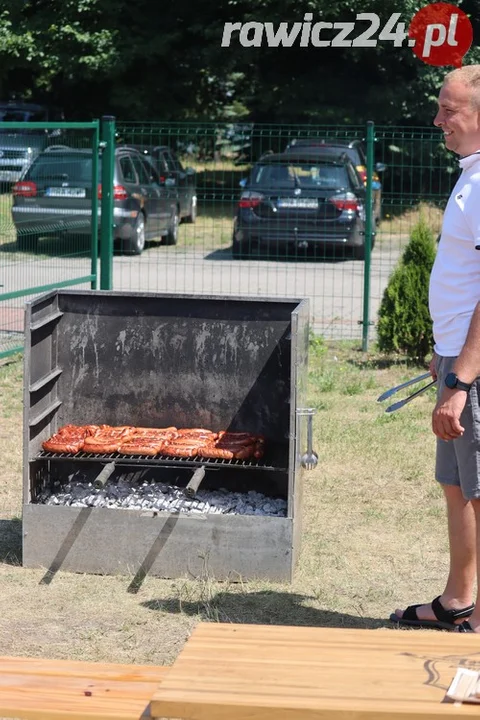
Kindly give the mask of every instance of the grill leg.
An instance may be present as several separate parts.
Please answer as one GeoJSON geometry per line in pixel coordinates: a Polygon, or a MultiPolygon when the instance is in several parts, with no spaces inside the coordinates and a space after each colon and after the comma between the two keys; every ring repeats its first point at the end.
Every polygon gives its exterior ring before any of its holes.
{"type": "Polygon", "coordinates": [[[201,466],[196,469],[192,477],[187,485],[184,490],[184,494],[189,498],[194,498],[199,487],[205,475],[205,466],[201,466]]]}

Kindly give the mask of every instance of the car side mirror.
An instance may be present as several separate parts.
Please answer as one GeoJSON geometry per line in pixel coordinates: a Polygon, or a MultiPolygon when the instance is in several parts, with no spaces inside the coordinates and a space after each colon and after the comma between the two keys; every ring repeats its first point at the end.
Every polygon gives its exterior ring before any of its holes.
{"type": "Polygon", "coordinates": [[[239,185],[241,188],[245,188],[247,184],[247,178],[244,178],[239,181],[239,185]]]}
{"type": "Polygon", "coordinates": [[[375,170],[378,174],[379,173],[386,171],[388,166],[385,163],[379,162],[375,164],[375,170]]]}
{"type": "Polygon", "coordinates": [[[193,168],[189,166],[185,168],[185,171],[186,175],[191,176],[195,175],[196,174],[196,170],[193,168]]]}

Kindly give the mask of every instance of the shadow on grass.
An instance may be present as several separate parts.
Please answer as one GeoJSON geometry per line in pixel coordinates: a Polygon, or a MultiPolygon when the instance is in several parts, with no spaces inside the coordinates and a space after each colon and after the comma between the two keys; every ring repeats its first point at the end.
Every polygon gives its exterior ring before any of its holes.
{"type": "Polygon", "coordinates": [[[73,257],[77,258],[86,257],[90,257],[91,251],[90,239],[87,236],[66,240],[60,236],[49,236],[45,235],[40,237],[33,247],[26,249],[20,249],[15,241],[4,243],[0,246],[0,253],[14,253],[27,258],[34,256],[65,257],[73,257]]]}
{"type": "Polygon", "coordinates": [[[7,519],[0,520],[0,562],[11,565],[21,565],[22,561],[22,523],[19,518],[7,519]]]}
{"type": "MultiPolygon", "coordinates": [[[[371,357],[357,360],[350,358],[346,360],[347,364],[361,370],[382,370],[396,369],[415,370],[422,369],[427,370],[429,363],[419,359],[414,359],[406,357],[400,357],[386,355],[384,356],[379,355],[378,357],[371,357]]],[[[362,353],[361,347],[357,352],[362,353]]]]}
{"type": "MultiPolygon", "coordinates": [[[[352,258],[343,253],[341,255],[332,251],[328,251],[317,253],[310,251],[300,250],[280,251],[276,250],[268,251],[253,251],[237,261],[241,262],[245,260],[266,261],[273,261],[286,264],[293,262],[304,262],[327,263],[332,264],[352,260],[352,258]]],[[[213,250],[205,256],[205,260],[222,261],[235,259],[232,253],[232,247],[213,250]]]]}
{"type": "Polygon", "coordinates": [[[250,593],[240,594],[221,591],[212,595],[206,600],[191,601],[169,600],[153,600],[142,603],[147,609],[175,614],[183,613],[187,615],[196,616],[200,615],[203,620],[244,624],[288,625],[301,626],[373,629],[384,627],[387,622],[376,618],[362,617],[334,611],[314,608],[304,605],[305,601],[311,598],[300,594],[267,590],[250,593]]]}
{"type": "MultiPolygon", "coordinates": [[[[33,257],[40,259],[50,257],[77,259],[91,258],[91,248],[90,241],[87,237],[84,239],[64,240],[60,237],[48,237],[46,236],[39,239],[35,248],[20,250],[16,242],[11,242],[0,245],[0,253],[4,253],[15,254],[20,259],[30,260],[33,257]]],[[[145,250],[157,248],[163,243],[161,237],[150,239],[145,241],[145,250]]],[[[136,256],[127,255],[123,252],[117,242],[114,247],[114,257],[126,255],[124,256],[132,258],[136,256]]],[[[98,256],[100,259],[100,251],[98,256]]]]}

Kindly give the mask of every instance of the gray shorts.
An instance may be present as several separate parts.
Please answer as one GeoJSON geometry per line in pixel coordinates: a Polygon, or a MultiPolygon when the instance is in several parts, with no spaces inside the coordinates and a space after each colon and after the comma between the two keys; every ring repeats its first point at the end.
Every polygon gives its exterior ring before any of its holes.
{"type": "MultiPolygon", "coordinates": [[[[468,394],[467,402],[461,416],[460,421],[465,430],[462,436],[452,441],[445,441],[437,438],[435,477],[440,484],[447,485],[460,486],[463,496],[468,500],[480,498],[480,379],[476,380],[468,394]]],[[[437,357],[437,363],[436,368],[438,377],[437,388],[437,397],[439,397],[445,386],[444,379],[447,373],[451,371],[456,357],[437,357]]]]}

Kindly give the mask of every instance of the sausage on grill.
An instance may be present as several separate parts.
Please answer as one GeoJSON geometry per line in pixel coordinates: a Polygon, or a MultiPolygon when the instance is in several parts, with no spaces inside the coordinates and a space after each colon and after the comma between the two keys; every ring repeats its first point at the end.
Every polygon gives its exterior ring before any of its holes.
{"type": "Polygon", "coordinates": [[[199,455],[202,457],[216,459],[225,459],[230,460],[234,458],[234,454],[233,451],[217,447],[213,445],[209,445],[199,448],[199,455]]]}

